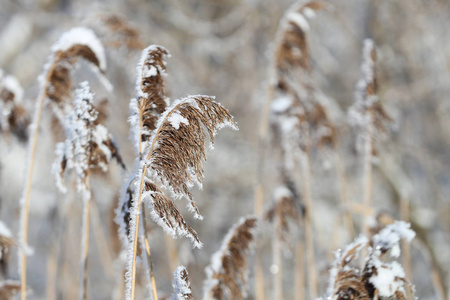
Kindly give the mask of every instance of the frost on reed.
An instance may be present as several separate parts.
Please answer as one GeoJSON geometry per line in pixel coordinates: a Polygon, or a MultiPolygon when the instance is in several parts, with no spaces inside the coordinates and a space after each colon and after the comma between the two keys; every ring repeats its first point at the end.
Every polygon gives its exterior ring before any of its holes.
{"type": "MultiPolygon", "coordinates": [[[[17,244],[13,239],[11,231],[7,227],[4,223],[0,221],[0,278],[4,278],[6,275],[7,265],[7,261],[6,257],[5,257],[9,250],[13,246],[17,244]]],[[[19,281],[11,280],[0,281],[0,299],[5,300],[12,299],[15,295],[20,289],[21,285],[19,281]]]]}
{"type": "Polygon", "coordinates": [[[258,220],[254,217],[241,218],[229,231],[222,242],[220,250],[213,254],[210,265],[205,269],[207,277],[204,284],[204,299],[242,299],[247,297],[247,281],[248,277],[247,262],[247,256],[254,242],[255,236],[255,232],[258,220]]]}
{"type": "Polygon", "coordinates": [[[169,52],[161,46],[152,45],[143,50],[140,60],[137,66],[136,97],[130,101],[130,111],[131,135],[134,144],[139,154],[145,149],[150,138],[152,132],[156,127],[156,123],[159,117],[165,110],[169,101],[165,94],[165,90],[163,77],[166,76],[166,58],[170,56],[169,52]]]}
{"type": "Polygon", "coordinates": [[[172,285],[173,286],[174,294],[168,299],[171,300],[194,300],[192,293],[187,271],[185,267],[183,266],[179,266],[174,272],[174,277],[172,285]]]}
{"type": "Polygon", "coordinates": [[[0,221],[0,264],[4,263],[3,262],[3,259],[5,255],[8,251],[10,247],[14,245],[15,243],[12,237],[11,231],[8,229],[4,223],[0,221]]]}
{"type": "Polygon", "coordinates": [[[56,113],[59,118],[63,120],[65,114],[70,106],[66,106],[71,99],[72,87],[71,73],[76,66],[77,61],[81,58],[89,62],[93,69],[98,75],[107,88],[111,89],[110,84],[102,74],[106,71],[106,58],[102,44],[91,30],[83,27],[78,27],[70,30],[62,35],[60,39],[51,48],[52,53],[45,67],[45,71],[40,79],[44,94],[50,99],[56,113]]]}
{"type": "Polygon", "coordinates": [[[360,237],[342,251],[340,250],[335,253],[335,260],[332,268],[330,272],[330,278],[326,298],[331,300],[350,299],[407,299],[406,284],[412,295],[414,290],[412,284],[407,280],[402,266],[396,260],[400,255],[400,240],[405,239],[408,243],[415,237],[415,233],[410,228],[410,224],[402,221],[398,221],[388,225],[377,234],[372,237],[369,242],[365,236],[360,237]],[[351,265],[366,246],[368,249],[368,255],[365,259],[365,264],[362,270],[351,265]],[[390,262],[389,258],[394,259],[390,262]]]}
{"type": "Polygon", "coordinates": [[[293,160],[292,154],[300,147],[304,151],[308,151],[311,146],[333,143],[335,132],[333,125],[315,87],[310,53],[306,34],[309,29],[308,19],[314,18],[317,11],[325,8],[327,4],[317,1],[311,1],[304,4],[300,2],[293,5],[285,15],[281,22],[278,34],[275,52],[276,86],[279,96],[273,100],[271,107],[272,119],[281,140],[286,159],[293,160]]]}
{"type": "MultiPolygon", "coordinates": [[[[72,87],[71,73],[80,57],[91,63],[93,70],[99,74],[104,73],[106,69],[106,59],[103,46],[92,31],[82,27],[78,27],[66,32],[62,36],[51,48],[52,53],[49,58],[47,63],[44,68],[44,72],[40,77],[41,90],[39,98],[36,103],[36,108],[31,127],[33,132],[30,138],[29,145],[27,162],[26,179],[21,200],[20,235],[20,240],[24,247],[27,247],[28,233],[28,217],[35,156],[37,145],[39,129],[43,106],[45,99],[50,99],[56,115],[63,125],[65,121],[65,115],[69,112],[71,107],[70,103],[72,87]]],[[[27,260],[25,252],[22,250],[19,266],[22,278],[22,299],[25,299],[26,275],[26,264],[27,260]]],[[[109,88],[111,87],[108,81],[101,75],[102,82],[109,88]]]]}
{"type": "Polygon", "coordinates": [[[178,236],[186,236],[190,238],[195,247],[199,248],[203,246],[196,234],[186,223],[173,201],[166,196],[160,186],[171,193],[172,197],[177,198],[186,197],[189,202],[188,209],[193,212],[195,218],[202,219],[190,190],[195,184],[201,188],[203,179],[203,163],[206,159],[205,146],[206,137],[209,136],[211,142],[210,149],[214,142],[214,137],[219,129],[226,127],[237,129],[232,117],[227,110],[210,96],[199,96],[190,96],[174,102],[160,117],[144,151],[144,158],[139,161],[139,165],[134,175],[134,191],[130,216],[130,232],[128,250],[127,277],[126,296],[133,298],[135,274],[135,264],[137,233],[139,222],[139,209],[142,201],[149,207],[150,214],[153,220],[174,238],[178,236]]]}
{"type": "Polygon", "coordinates": [[[76,91],[76,95],[73,102],[74,106],[73,110],[66,116],[65,122],[66,140],[62,143],[56,144],[56,153],[57,157],[53,166],[53,170],[56,176],[56,181],[58,186],[62,192],[66,192],[66,188],[63,184],[63,176],[65,171],[73,169],[76,174],[78,191],[82,193],[85,200],[90,198],[87,185],[87,174],[90,169],[99,169],[106,173],[109,164],[112,159],[116,159],[119,164],[124,167],[116,145],[106,127],[98,123],[98,113],[92,103],[94,94],[91,92],[87,82],[83,82],[76,91]]]}
{"type": "MultiPolygon", "coordinates": [[[[378,93],[377,62],[377,52],[373,41],[369,39],[364,41],[363,62],[361,69],[363,73],[363,78],[357,83],[356,101],[349,111],[349,116],[351,124],[357,128],[360,132],[358,139],[358,148],[362,150],[363,141],[366,139],[373,139],[376,132],[371,131],[372,127],[380,133],[386,133],[388,124],[392,122],[392,120],[382,106],[377,94],[378,93]]],[[[375,152],[374,147],[372,143],[372,152],[375,152]]]]}
{"type": "Polygon", "coordinates": [[[14,135],[21,141],[24,142],[28,139],[28,126],[30,123],[30,118],[29,114],[22,105],[23,95],[24,93],[22,88],[17,80],[14,76],[8,75],[5,76],[2,70],[0,68],[0,131],[8,136],[12,133],[14,135]]]}
{"type": "MultiPolygon", "coordinates": [[[[165,59],[170,56],[169,52],[161,46],[151,45],[142,51],[141,57],[136,68],[137,75],[136,84],[136,97],[130,100],[130,115],[129,119],[130,125],[130,134],[135,150],[139,156],[138,160],[142,160],[142,152],[148,144],[152,132],[156,127],[156,122],[167,106],[169,100],[165,95],[164,82],[163,78],[166,74],[166,63],[165,59]]],[[[130,232],[130,210],[132,206],[133,194],[136,193],[135,189],[136,185],[135,181],[135,174],[131,174],[125,183],[116,213],[116,222],[119,226],[119,234],[125,247],[128,245],[128,236],[130,232]]],[[[135,171],[139,168],[139,162],[136,162],[135,171]]]]}
{"type": "Polygon", "coordinates": [[[56,182],[61,191],[65,192],[66,189],[62,183],[65,170],[74,170],[77,182],[77,190],[82,196],[84,209],[82,225],[81,262],[80,299],[86,299],[87,295],[87,268],[89,240],[89,215],[91,194],[90,185],[90,170],[100,169],[105,173],[112,159],[115,158],[120,165],[124,166],[115,144],[111,135],[105,127],[98,123],[98,113],[92,104],[93,100],[93,95],[87,82],[83,82],[75,93],[75,98],[73,102],[73,108],[67,115],[65,121],[66,140],[62,143],[58,143],[56,152],[57,156],[56,160],[53,166],[53,170],[56,175],[56,182]]]}

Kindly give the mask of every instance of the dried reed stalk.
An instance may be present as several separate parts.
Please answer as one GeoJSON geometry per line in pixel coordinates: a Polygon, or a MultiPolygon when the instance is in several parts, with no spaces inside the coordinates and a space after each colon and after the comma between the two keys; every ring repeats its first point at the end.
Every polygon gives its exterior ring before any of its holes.
{"type": "Polygon", "coordinates": [[[140,165],[136,172],[136,186],[131,213],[132,230],[129,241],[131,248],[128,254],[128,271],[131,278],[127,279],[127,290],[126,295],[127,299],[134,299],[135,288],[136,257],[140,207],[143,200],[147,201],[151,209],[150,214],[153,220],[167,232],[174,237],[181,236],[188,236],[197,248],[202,246],[195,231],[186,223],[173,202],[168,198],[164,194],[153,182],[159,182],[175,195],[179,197],[186,197],[189,201],[189,208],[194,214],[195,218],[201,219],[198,209],[189,190],[195,184],[201,187],[203,176],[203,162],[206,158],[205,147],[206,133],[213,144],[214,137],[218,130],[224,127],[229,127],[237,129],[232,117],[227,110],[209,96],[189,96],[189,97],[176,101],[160,117],[148,143],[145,159],[140,160],[140,165]]]}
{"type": "MultiPolygon", "coordinates": [[[[134,141],[135,147],[138,154],[138,160],[143,161],[142,152],[147,146],[152,132],[156,127],[156,122],[160,115],[167,108],[168,99],[165,95],[164,81],[162,77],[166,75],[166,58],[170,56],[169,52],[163,46],[151,45],[142,51],[141,57],[137,67],[136,90],[137,94],[136,98],[131,99],[130,106],[131,114],[129,120],[131,124],[131,135],[134,141]]],[[[135,192],[134,182],[131,178],[128,184],[127,189],[126,199],[122,200],[121,209],[117,211],[118,215],[119,225],[124,223],[119,221],[124,219],[126,230],[125,246],[129,243],[130,225],[130,210],[133,206],[133,195],[135,192]]],[[[151,253],[146,223],[144,226],[144,241],[153,295],[154,299],[157,299],[157,291],[151,259],[151,253]]],[[[146,210],[143,206],[142,211],[145,223],[146,210]]],[[[124,235],[124,229],[121,234],[124,235]]]]}
{"type": "Polygon", "coordinates": [[[114,157],[120,165],[124,166],[112,137],[104,126],[98,123],[98,113],[92,104],[93,100],[93,95],[87,82],[83,82],[80,89],[76,89],[76,96],[74,100],[74,109],[66,116],[65,127],[67,137],[64,143],[57,144],[57,158],[52,169],[56,174],[56,182],[61,191],[66,191],[62,178],[66,170],[74,169],[76,173],[77,185],[78,192],[80,193],[83,201],[83,225],[81,261],[80,299],[87,299],[87,272],[89,241],[90,209],[91,194],[90,183],[90,174],[91,170],[100,169],[104,172],[107,171],[108,165],[114,157]]]}
{"type": "Polygon", "coordinates": [[[246,298],[247,280],[247,262],[246,258],[254,240],[256,225],[257,227],[257,217],[243,218],[231,228],[225,237],[222,243],[221,249],[214,254],[211,259],[211,264],[205,269],[207,276],[204,285],[204,299],[242,299],[246,298]]]}
{"type": "Polygon", "coordinates": [[[352,122],[363,129],[363,133],[359,138],[363,138],[364,144],[363,148],[364,154],[363,180],[364,194],[363,201],[366,213],[363,222],[363,232],[370,237],[369,218],[368,211],[370,211],[370,206],[372,190],[372,157],[375,150],[374,141],[376,130],[380,132],[386,132],[387,123],[392,121],[388,114],[384,110],[377,96],[378,86],[378,82],[376,69],[377,59],[376,49],[372,40],[367,39],[364,44],[363,59],[362,70],[364,74],[364,78],[358,83],[358,94],[356,102],[350,109],[350,117],[352,122]]]}
{"type": "Polygon", "coordinates": [[[289,242],[296,239],[289,235],[291,231],[291,226],[299,227],[301,220],[301,212],[298,206],[298,201],[296,198],[296,193],[292,186],[289,182],[285,182],[286,186],[278,187],[274,193],[274,203],[265,214],[264,218],[274,224],[272,263],[272,270],[274,282],[274,299],[283,299],[283,288],[282,284],[283,272],[281,251],[283,247],[288,248],[295,248],[296,244],[292,245],[289,242]]]}
{"type": "MultiPolygon", "coordinates": [[[[70,86],[71,88],[70,72],[79,58],[82,58],[92,63],[100,72],[104,72],[106,67],[106,62],[103,48],[91,30],[83,28],[74,28],[63,35],[57,43],[52,48],[52,54],[48,64],[45,68],[45,72],[41,84],[41,92],[36,103],[35,114],[33,118],[32,127],[33,133],[29,142],[28,159],[25,184],[21,200],[21,220],[20,239],[23,246],[27,248],[29,215],[29,205],[33,173],[36,149],[38,138],[39,128],[44,100],[48,98],[57,105],[54,107],[62,107],[63,97],[70,96],[70,86]]],[[[20,266],[21,272],[21,300],[26,300],[26,266],[27,260],[25,251],[22,248],[20,266]]]]}
{"type": "Polygon", "coordinates": [[[309,156],[307,152],[303,152],[301,157],[301,161],[303,180],[303,193],[305,201],[305,237],[306,245],[307,261],[308,279],[308,283],[309,291],[311,299],[314,299],[318,297],[318,280],[315,260],[314,245],[314,240],[313,236],[314,234],[312,214],[313,205],[311,195],[311,173],[310,160],[309,156]]]}
{"type": "Polygon", "coordinates": [[[317,128],[326,127],[330,137],[335,133],[327,118],[323,118],[325,112],[321,105],[314,98],[314,89],[310,54],[306,37],[306,33],[309,29],[307,18],[315,17],[315,12],[326,7],[325,3],[317,1],[311,1],[306,3],[300,2],[293,5],[283,17],[277,36],[274,64],[276,72],[276,88],[280,94],[279,98],[272,102],[272,110],[277,128],[277,132],[280,136],[283,149],[283,155],[285,170],[290,174],[293,170],[293,162],[300,156],[301,168],[303,176],[303,191],[306,211],[305,220],[305,227],[306,249],[308,260],[308,281],[310,296],[315,299],[318,295],[317,278],[315,267],[315,260],[313,240],[313,227],[311,215],[313,210],[310,190],[311,178],[310,162],[308,153],[313,145],[321,143],[328,139],[328,135],[322,136],[317,128]]]}
{"type": "Polygon", "coordinates": [[[305,300],[305,262],[304,264],[305,256],[305,252],[303,243],[301,241],[297,241],[296,245],[295,260],[295,300],[305,300]]]}

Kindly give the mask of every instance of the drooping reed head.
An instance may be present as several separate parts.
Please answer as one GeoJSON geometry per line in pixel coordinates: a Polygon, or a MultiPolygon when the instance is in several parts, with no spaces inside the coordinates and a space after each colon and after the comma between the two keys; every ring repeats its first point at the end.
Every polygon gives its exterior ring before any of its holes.
{"type": "Polygon", "coordinates": [[[144,150],[146,143],[150,137],[152,131],[156,128],[156,124],[159,117],[165,110],[168,104],[168,99],[165,93],[164,77],[166,74],[166,58],[170,56],[169,52],[162,46],[152,45],[142,51],[141,58],[137,66],[136,90],[137,94],[135,99],[132,99],[130,104],[131,112],[130,120],[131,124],[132,136],[137,148],[143,143],[140,149],[136,149],[140,152],[144,150]]]}
{"type": "Polygon", "coordinates": [[[65,191],[62,181],[63,173],[68,169],[74,169],[76,173],[79,191],[87,192],[87,175],[90,169],[100,169],[105,172],[111,160],[116,159],[119,164],[124,167],[122,160],[119,154],[118,149],[113,140],[111,135],[103,125],[98,123],[98,113],[92,103],[94,95],[91,91],[87,82],[83,82],[77,90],[73,105],[73,110],[66,116],[65,123],[66,138],[65,142],[57,144],[57,158],[54,165],[54,170],[57,177],[57,183],[61,190],[65,191]]]}
{"type": "Polygon", "coordinates": [[[16,78],[10,75],[4,75],[2,70],[0,68],[0,132],[8,135],[11,133],[17,137],[22,142],[26,141],[28,137],[28,126],[30,123],[30,118],[29,114],[23,106],[22,103],[24,93],[22,88],[16,78]]]}
{"type": "Polygon", "coordinates": [[[315,12],[325,8],[325,3],[318,1],[311,1],[306,3],[300,2],[294,4],[284,16],[281,22],[278,35],[278,41],[276,45],[275,55],[275,67],[277,71],[277,87],[281,90],[287,92],[290,88],[288,82],[285,81],[285,76],[292,76],[294,72],[298,76],[297,80],[306,83],[312,70],[310,58],[310,54],[307,41],[306,33],[309,29],[309,24],[307,18],[311,19],[315,16],[315,12]]]}
{"type": "Polygon", "coordinates": [[[71,72],[80,58],[86,60],[101,77],[109,89],[109,84],[101,74],[106,71],[106,58],[102,44],[91,30],[83,27],[78,27],[70,30],[62,35],[60,39],[51,47],[52,54],[45,68],[45,72],[42,76],[42,84],[45,94],[51,101],[54,106],[57,113],[62,121],[71,99],[73,85],[71,78],[71,72]]]}
{"type": "Polygon", "coordinates": [[[108,44],[116,48],[120,48],[124,46],[131,50],[141,50],[144,46],[140,38],[140,34],[138,30],[130,25],[126,19],[116,14],[103,14],[98,16],[103,24],[107,28],[108,44]]]}
{"type": "Polygon", "coordinates": [[[270,222],[275,223],[276,237],[282,241],[288,243],[290,239],[288,235],[290,231],[290,224],[294,224],[299,227],[302,217],[302,213],[299,208],[299,204],[295,197],[294,193],[286,186],[280,186],[275,190],[274,195],[274,201],[270,208],[266,212],[264,218],[270,222]]]}

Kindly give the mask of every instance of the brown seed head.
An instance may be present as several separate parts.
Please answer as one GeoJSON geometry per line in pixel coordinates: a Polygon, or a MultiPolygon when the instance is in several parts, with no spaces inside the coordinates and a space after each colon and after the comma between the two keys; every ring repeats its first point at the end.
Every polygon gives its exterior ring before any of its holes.
{"type": "Polygon", "coordinates": [[[246,294],[246,288],[247,280],[246,276],[247,268],[247,256],[252,244],[254,240],[254,231],[257,225],[257,219],[254,217],[247,217],[240,220],[228,233],[224,240],[221,248],[213,257],[213,261],[220,260],[220,265],[214,263],[207,267],[207,278],[205,285],[204,293],[213,299],[243,299],[246,294]]]}

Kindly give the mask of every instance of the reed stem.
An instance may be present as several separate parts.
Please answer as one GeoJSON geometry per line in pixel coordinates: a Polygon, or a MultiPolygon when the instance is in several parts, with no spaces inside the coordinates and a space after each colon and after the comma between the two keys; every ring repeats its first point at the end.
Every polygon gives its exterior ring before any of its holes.
{"type": "Polygon", "coordinates": [[[54,69],[56,66],[57,57],[55,57],[52,64],[49,69],[39,98],[36,110],[31,128],[33,129],[28,155],[28,163],[26,175],[25,188],[23,194],[23,198],[21,201],[21,239],[22,247],[19,247],[21,254],[21,300],[26,300],[26,288],[27,274],[26,276],[27,260],[25,249],[27,248],[28,238],[29,214],[29,206],[31,189],[37,144],[39,129],[44,101],[46,97],[46,93],[49,82],[54,69]]]}

